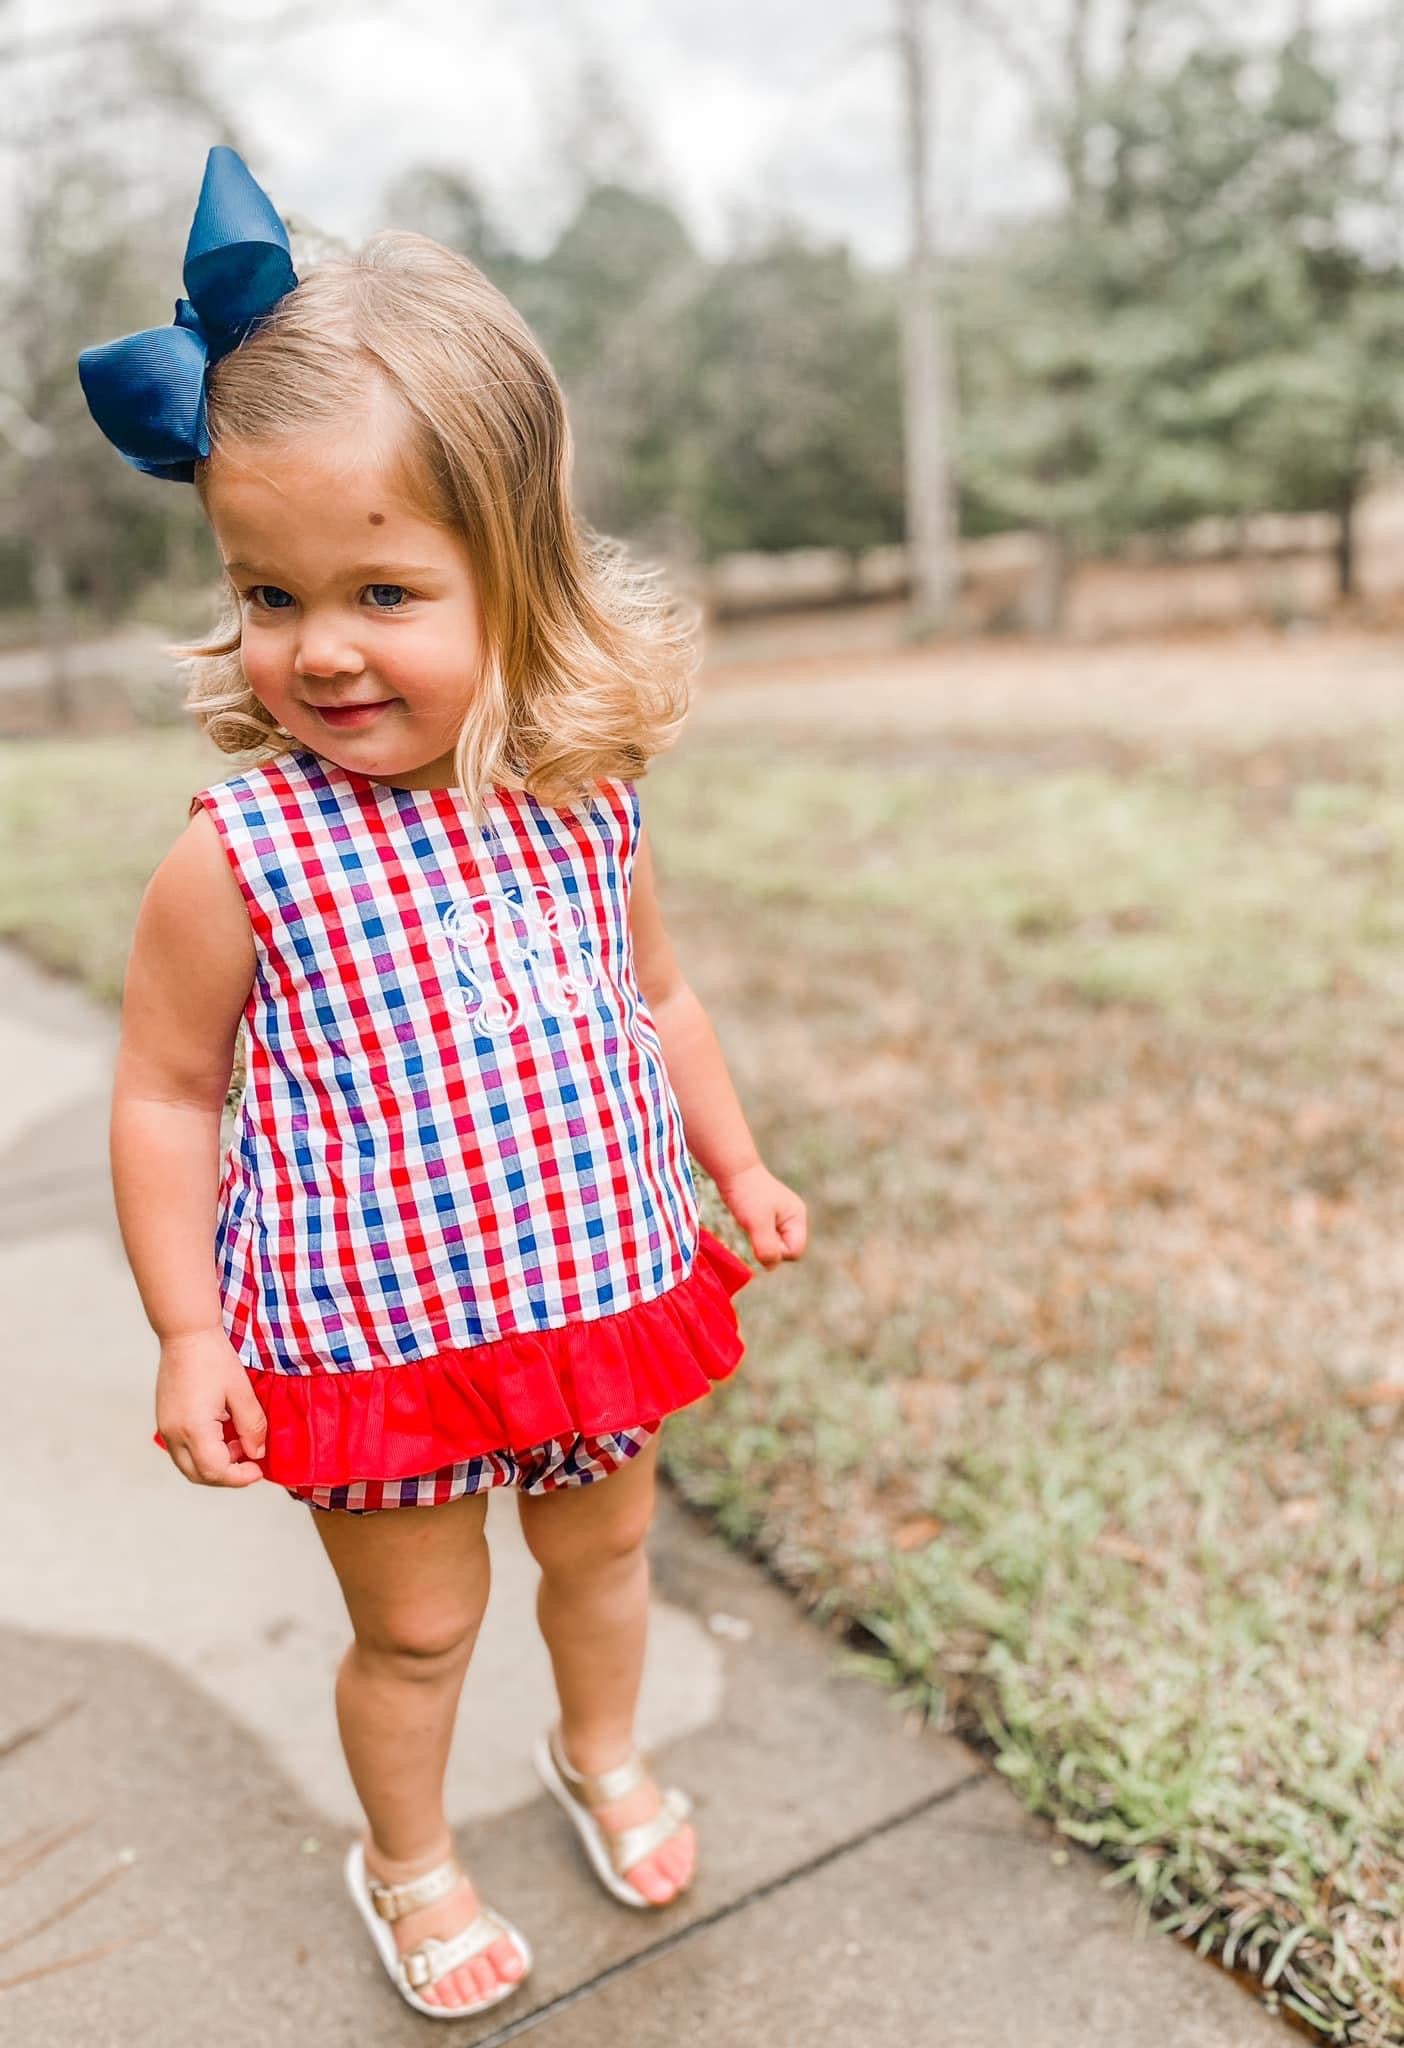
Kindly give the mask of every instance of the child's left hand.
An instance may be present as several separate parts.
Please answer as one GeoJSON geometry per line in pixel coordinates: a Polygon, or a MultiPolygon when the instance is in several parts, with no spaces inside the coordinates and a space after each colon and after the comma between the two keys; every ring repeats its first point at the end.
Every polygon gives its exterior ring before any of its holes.
{"type": "Polygon", "coordinates": [[[802,1256],[807,1242],[807,1214],[803,1200],[759,1163],[716,1184],[726,1207],[748,1236],[756,1259],[768,1270],[802,1256]]]}

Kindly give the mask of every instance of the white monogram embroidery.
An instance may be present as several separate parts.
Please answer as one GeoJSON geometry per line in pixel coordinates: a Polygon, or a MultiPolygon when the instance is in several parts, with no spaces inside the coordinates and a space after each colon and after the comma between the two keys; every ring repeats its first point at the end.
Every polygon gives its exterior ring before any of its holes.
{"type": "Polygon", "coordinates": [[[588,991],[597,985],[596,967],[584,935],[584,919],[575,905],[544,888],[525,891],[516,886],[449,903],[441,912],[443,932],[430,938],[431,951],[450,962],[456,974],[456,991],[465,1012],[476,1028],[490,1036],[506,1035],[516,1027],[528,1002],[554,1015],[575,1016],[585,1007],[588,991]]]}

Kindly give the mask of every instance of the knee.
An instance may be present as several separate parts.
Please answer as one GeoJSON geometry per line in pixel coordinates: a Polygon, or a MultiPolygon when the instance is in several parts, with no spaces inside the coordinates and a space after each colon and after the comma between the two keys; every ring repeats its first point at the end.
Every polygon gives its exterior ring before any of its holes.
{"type": "Polygon", "coordinates": [[[471,1655],[482,1619],[483,1607],[462,1602],[422,1603],[398,1607],[370,1622],[363,1620],[356,1630],[356,1644],[362,1654],[396,1665],[403,1673],[428,1677],[466,1662],[471,1655]]]}
{"type": "Polygon", "coordinates": [[[554,1580],[593,1576],[630,1566],[644,1551],[652,1516],[652,1501],[635,1504],[586,1533],[571,1527],[567,1518],[562,1518],[564,1526],[553,1526],[550,1516],[523,1525],[527,1545],[544,1576],[554,1580]]]}

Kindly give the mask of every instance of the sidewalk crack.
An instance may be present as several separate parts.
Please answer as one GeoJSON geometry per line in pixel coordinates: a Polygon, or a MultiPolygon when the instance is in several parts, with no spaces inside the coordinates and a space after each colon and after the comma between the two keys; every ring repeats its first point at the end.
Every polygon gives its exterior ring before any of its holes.
{"type": "Polygon", "coordinates": [[[974,1786],[988,1782],[990,1772],[982,1767],[830,1846],[661,1938],[598,1971],[594,1976],[473,2042],[473,2048],[498,2048],[569,2010],[614,1980],[673,1951],[783,1889],[822,1870],[846,1856],[924,1816],[974,1786]]]}

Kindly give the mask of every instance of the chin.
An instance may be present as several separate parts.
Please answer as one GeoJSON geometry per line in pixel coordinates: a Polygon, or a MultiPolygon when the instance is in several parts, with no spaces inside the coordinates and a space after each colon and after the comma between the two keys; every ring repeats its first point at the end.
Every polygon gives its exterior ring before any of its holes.
{"type": "Polygon", "coordinates": [[[383,780],[407,782],[416,781],[436,786],[454,779],[453,756],[424,755],[421,750],[399,751],[332,743],[317,743],[316,750],[325,758],[353,772],[383,780]]]}

